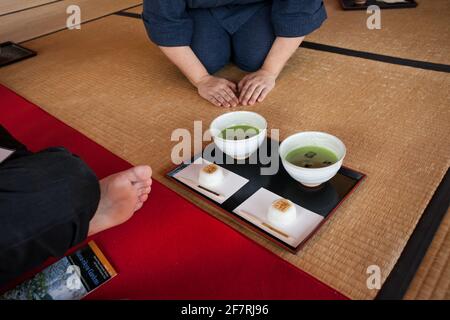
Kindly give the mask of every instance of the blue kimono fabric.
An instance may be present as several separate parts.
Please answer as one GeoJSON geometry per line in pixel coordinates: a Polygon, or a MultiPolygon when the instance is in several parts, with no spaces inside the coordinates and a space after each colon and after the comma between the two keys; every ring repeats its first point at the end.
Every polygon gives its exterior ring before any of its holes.
{"type": "Polygon", "coordinates": [[[231,60],[240,68],[250,72],[258,70],[262,65],[276,37],[299,37],[307,35],[319,27],[326,18],[326,12],[322,0],[144,0],[143,20],[150,39],[159,46],[190,46],[210,74],[217,71],[231,60]]]}

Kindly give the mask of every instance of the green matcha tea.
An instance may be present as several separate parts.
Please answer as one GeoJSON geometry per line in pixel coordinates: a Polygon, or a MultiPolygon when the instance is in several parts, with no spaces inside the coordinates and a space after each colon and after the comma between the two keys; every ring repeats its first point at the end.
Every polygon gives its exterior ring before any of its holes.
{"type": "Polygon", "coordinates": [[[259,129],[255,127],[248,125],[236,125],[229,127],[221,131],[220,136],[221,138],[229,140],[241,140],[248,139],[259,134],[259,129]]]}
{"type": "Polygon", "coordinates": [[[314,146],[307,146],[303,147],[297,148],[288,153],[286,157],[287,161],[297,166],[307,168],[320,168],[328,166],[333,164],[337,162],[338,158],[333,152],[328,149],[322,147],[314,146]]]}

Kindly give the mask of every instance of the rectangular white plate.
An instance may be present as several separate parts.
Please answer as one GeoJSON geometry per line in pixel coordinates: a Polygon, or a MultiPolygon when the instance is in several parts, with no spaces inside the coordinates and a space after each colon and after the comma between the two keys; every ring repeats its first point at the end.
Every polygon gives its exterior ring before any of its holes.
{"type": "Polygon", "coordinates": [[[236,208],[233,212],[277,238],[293,247],[297,247],[301,242],[307,238],[322,221],[324,219],[322,216],[295,204],[297,215],[296,219],[291,225],[281,228],[282,227],[272,226],[290,237],[287,237],[265,225],[263,223],[271,225],[267,218],[268,209],[274,201],[280,199],[281,197],[274,193],[264,188],[260,188],[258,191],[236,208]],[[242,211],[249,213],[253,216],[242,214],[242,211]]]}
{"type": "Polygon", "coordinates": [[[198,158],[195,162],[189,165],[185,168],[176,173],[173,177],[188,186],[218,203],[221,204],[224,202],[245,185],[249,180],[238,175],[222,167],[224,171],[224,179],[222,183],[218,186],[214,188],[208,188],[211,190],[222,195],[222,198],[217,197],[210,193],[197,186],[198,183],[192,184],[187,184],[183,178],[198,182],[199,173],[202,168],[207,165],[212,163],[202,158],[198,158]]]}

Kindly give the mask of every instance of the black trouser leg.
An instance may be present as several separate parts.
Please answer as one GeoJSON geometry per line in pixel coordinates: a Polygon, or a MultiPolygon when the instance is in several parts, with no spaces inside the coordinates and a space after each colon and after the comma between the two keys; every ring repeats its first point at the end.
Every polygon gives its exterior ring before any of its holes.
{"type": "Polygon", "coordinates": [[[83,241],[87,235],[90,221],[97,208],[100,197],[100,191],[97,177],[83,161],[63,148],[51,148],[35,153],[28,152],[25,147],[4,132],[0,143],[10,143],[3,146],[14,149],[19,149],[18,153],[0,164],[0,285],[6,283],[27,270],[38,266],[50,257],[60,257],[71,247],[83,241]]]}

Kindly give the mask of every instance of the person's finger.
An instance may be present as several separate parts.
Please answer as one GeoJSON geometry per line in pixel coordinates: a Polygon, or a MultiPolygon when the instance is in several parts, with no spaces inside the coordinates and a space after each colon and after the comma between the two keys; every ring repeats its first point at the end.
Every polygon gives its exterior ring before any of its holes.
{"type": "Polygon", "coordinates": [[[234,108],[239,102],[235,94],[231,89],[227,87],[227,88],[224,89],[225,94],[226,94],[228,98],[227,102],[228,101],[234,108]]]}
{"type": "Polygon", "coordinates": [[[229,87],[235,94],[237,91],[237,86],[234,82],[228,81],[227,82],[227,87],[229,87]]]}
{"type": "Polygon", "coordinates": [[[237,92],[233,92],[233,100],[234,106],[235,106],[239,105],[239,101],[238,97],[237,92]]]}
{"type": "Polygon", "coordinates": [[[267,95],[270,91],[270,88],[269,90],[266,86],[266,88],[264,88],[258,98],[258,102],[262,102],[266,97],[267,95]]]}
{"type": "Polygon", "coordinates": [[[218,92],[214,94],[214,96],[222,105],[223,106],[229,107],[231,106],[229,102],[227,101],[226,101],[225,97],[224,97],[222,92],[218,92]]]}
{"type": "Polygon", "coordinates": [[[233,101],[232,101],[233,99],[232,98],[226,90],[222,90],[221,93],[222,96],[225,100],[229,107],[233,106],[233,101]]]}
{"type": "Polygon", "coordinates": [[[221,107],[222,106],[220,102],[213,96],[211,96],[208,98],[208,102],[209,101],[213,104],[219,107],[221,107]]]}
{"type": "Polygon", "coordinates": [[[249,100],[249,104],[251,105],[255,104],[258,98],[265,87],[266,86],[260,85],[256,87],[252,95],[249,100]]]}
{"type": "Polygon", "coordinates": [[[247,89],[242,99],[242,103],[245,105],[247,105],[251,97],[257,86],[256,84],[251,84],[247,89]]]}
{"type": "Polygon", "coordinates": [[[246,92],[251,85],[252,83],[249,81],[247,81],[242,87],[240,90],[239,99],[242,104],[243,100],[243,99],[246,93],[246,92]]]}
{"type": "Polygon", "coordinates": [[[233,98],[236,98],[237,101],[237,97],[235,91],[234,91],[230,88],[229,87],[225,87],[224,89],[227,94],[233,98]]]}
{"type": "Polygon", "coordinates": [[[241,80],[238,84],[238,92],[241,93],[243,89],[243,88],[247,82],[248,78],[247,76],[242,79],[241,80]]]}

